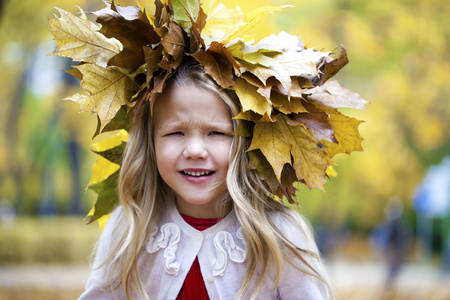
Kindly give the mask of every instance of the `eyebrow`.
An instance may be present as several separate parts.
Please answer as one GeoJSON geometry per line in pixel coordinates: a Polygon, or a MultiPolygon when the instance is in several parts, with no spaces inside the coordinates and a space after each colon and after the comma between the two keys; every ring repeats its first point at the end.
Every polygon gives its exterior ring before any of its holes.
{"type": "MultiPolygon", "coordinates": [[[[176,128],[187,128],[191,126],[192,122],[181,121],[179,122],[164,122],[164,121],[159,123],[156,127],[157,128],[167,129],[176,128]]],[[[229,127],[232,131],[233,126],[232,123],[218,122],[208,122],[207,125],[200,125],[208,129],[215,129],[219,128],[221,129],[225,127],[228,129],[229,127]]]]}

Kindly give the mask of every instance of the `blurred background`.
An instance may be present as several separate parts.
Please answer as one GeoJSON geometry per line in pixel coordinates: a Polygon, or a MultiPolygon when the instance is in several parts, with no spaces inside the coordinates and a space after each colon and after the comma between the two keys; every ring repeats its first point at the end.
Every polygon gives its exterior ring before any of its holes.
{"type": "MultiPolygon", "coordinates": [[[[350,62],[336,77],[343,86],[356,92],[369,101],[366,111],[349,110],[345,112],[367,122],[360,125],[365,151],[335,157],[337,175],[326,184],[327,193],[300,187],[299,194],[303,212],[315,227],[318,244],[324,256],[340,299],[450,299],[450,86],[448,82],[450,66],[450,3],[440,0],[357,1],[353,0],[256,0],[236,1],[223,1],[229,7],[240,6],[245,13],[263,5],[294,5],[270,16],[254,29],[263,36],[282,30],[299,35],[306,46],[329,52],[341,43],[347,48],[350,62]]],[[[94,242],[100,231],[96,224],[86,225],[83,220],[96,198],[95,192],[86,190],[95,156],[89,149],[96,124],[96,116],[78,113],[78,104],[60,99],[79,91],[79,82],[60,70],[69,68],[71,60],[48,55],[55,46],[46,20],[56,13],[54,6],[75,13],[80,5],[86,12],[104,7],[99,1],[75,0],[0,0],[0,295],[0,299],[75,299],[82,291],[89,272],[87,262],[94,242]]],[[[117,4],[134,5],[135,1],[116,1],[117,4]]],[[[152,0],[140,2],[152,8],[152,0]]]]}

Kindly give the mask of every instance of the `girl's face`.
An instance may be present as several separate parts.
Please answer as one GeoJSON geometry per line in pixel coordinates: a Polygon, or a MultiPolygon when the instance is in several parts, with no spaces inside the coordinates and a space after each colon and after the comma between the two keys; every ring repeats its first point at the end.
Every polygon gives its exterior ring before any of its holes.
{"type": "Polygon", "coordinates": [[[155,103],[154,112],[155,117],[154,138],[158,171],[162,178],[176,193],[176,203],[180,213],[199,218],[213,218],[218,217],[220,199],[227,193],[226,178],[229,162],[229,156],[232,138],[226,134],[232,131],[231,117],[228,108],[221,98],[215,94],[190,83],[174,87],[165,92],[155,103]]]}

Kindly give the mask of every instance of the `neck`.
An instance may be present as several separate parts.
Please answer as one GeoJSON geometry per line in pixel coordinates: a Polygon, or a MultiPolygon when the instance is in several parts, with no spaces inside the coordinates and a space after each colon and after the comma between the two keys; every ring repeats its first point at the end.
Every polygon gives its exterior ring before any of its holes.
{"type": "Polygon", "coordinates": [[[198,205],[186,205],[186,202],[176,199],[175,203],[176,203],[177,208],[180,213],[188,216],[200,219],[207,219],[222,218],[226,216],[230,212],[232,208],[231,202],[226,200],[224,201],[218,201],[215,203],[209,203],[198,205]]]}

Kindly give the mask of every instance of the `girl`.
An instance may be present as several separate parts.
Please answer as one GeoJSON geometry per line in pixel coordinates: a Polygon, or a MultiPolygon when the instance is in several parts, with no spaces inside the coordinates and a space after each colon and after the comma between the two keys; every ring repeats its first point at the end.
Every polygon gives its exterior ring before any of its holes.
{"type": "Polygon", "coordinates": [[[130,134],[121,169],[118,188],[120,203],[113,213],[104,230],[97,246],[93,270],[81,299],[333,299],[333,292],[309,227],[302,216],[273,200],[270,192],[255,170],[248,170],[249,160],[246,150],[249,145],[245,137],[229,134],[237,128],[239,120],[232,118],[239,113],[238,100],[217,85],[194,59],[188,59],[181,64],[151,108],[148,103],[140,108],[137,121],[130,134]]]}

